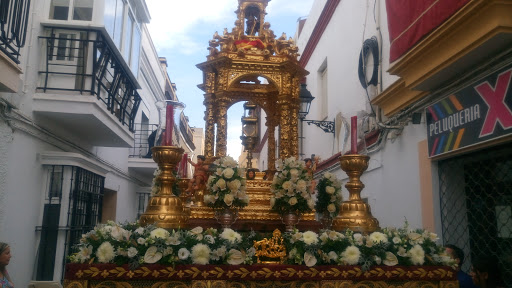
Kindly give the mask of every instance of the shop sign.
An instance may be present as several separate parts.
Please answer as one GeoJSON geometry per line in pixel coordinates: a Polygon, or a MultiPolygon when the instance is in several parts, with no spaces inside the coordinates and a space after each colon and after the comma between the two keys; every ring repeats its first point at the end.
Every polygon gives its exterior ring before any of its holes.
{"type": "Polygon", "coordinates": [[[427,116],[427,125],[429,153],[430,157],[436,156],[480,143],[492,140],[512,134],[512,67],[510,66],[472,84],[426,108],[427,116]]]}

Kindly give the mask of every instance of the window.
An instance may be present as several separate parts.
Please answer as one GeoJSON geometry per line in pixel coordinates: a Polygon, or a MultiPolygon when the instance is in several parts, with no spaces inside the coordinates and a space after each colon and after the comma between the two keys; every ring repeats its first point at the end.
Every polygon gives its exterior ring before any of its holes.
{"type": "Polygon", "coordinates": [[[124,31],[123,53],[124,58],[128,64],[129,62],[130,64],[131,47],[132,43],[133,30],[134,22],[134,18],[131,12],[128,15],[125,26],[124,31]]]}
{"type": "Polygon", "coordinates": [[[73,10],[72,18],[73,20],[88,21],[92,20],[94,0],[52,0],[50,6],[50,14],[48,18],[56,20],[69,20],[70,18],[69,12],[73,10]]]}
{"type": "Polygon", "coordinates": [[[90,21],[92,20],[93,5],[94,1],[88,0],[74,0],[73,16],[73,20],[77,20],[90,21]]]}
{"type": "Polygon", "coordinates": [[[50,19],[61,20],[66,20],[68,19],[69,9],[69,1],[71,0],[53,0],[51,1],[50,14],[50,19]]]}

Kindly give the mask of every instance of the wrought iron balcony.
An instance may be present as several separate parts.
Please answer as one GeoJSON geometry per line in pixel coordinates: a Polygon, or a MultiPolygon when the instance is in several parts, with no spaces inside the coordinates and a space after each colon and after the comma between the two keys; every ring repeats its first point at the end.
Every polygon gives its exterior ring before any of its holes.
{"type": "Polygon", "coordinates": [[[29,16],[30,0],[2,0],[0,3],[0,25],[1,29],[0,40],[0,50],[4,53],[13,61],[19,65],[20,50],[25,44],[28,19],[29,16]]]}
{"type": "Polygon", "coordinates": [[[45,35],[40,37],[44,55],[39,75],[38,92],[34,98],[36,102],[34,110],[36,114],[42,115],[43,120],[49,118],[53,122],[65,122],[74,130],[80,129],[85,133],[90,133],[87,137],[93,145],[127,147],[131,146],[133,142],[134,122],[140,103],[141,99],[137,91],[137,83],[135,78],[117,50],[100,31],[80,29],[58,28],[46,28],[45,35]],[[100,127],[90,130],[84,129],[87,125],[100,127]],[[83,111],[92,106],[95,108],[89,111],[83,111]],[[84,119],[90,119],[88,124],[84,119]],[[116,137],[120,139],[112,141],[116,137]]]}

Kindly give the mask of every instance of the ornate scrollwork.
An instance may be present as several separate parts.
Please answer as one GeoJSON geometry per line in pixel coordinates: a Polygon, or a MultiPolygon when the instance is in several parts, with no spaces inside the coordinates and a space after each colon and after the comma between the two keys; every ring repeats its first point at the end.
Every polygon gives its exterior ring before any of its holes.
{"type": "Polygon", "coordinates": [[[284,239],[282,238],[280,230],[277,229],[273,231],[273,237],[269,239],[265,238],[259,241],[254,241],[254,245],[253,245],[256,250],[257,262],[260,263],[274,263],[272,262],[280,263],[284,263],[286,256],[286,249],[283,243],[284,239]],[[269,258],[273,260],[262,261],[264,258],[269,258]]]}

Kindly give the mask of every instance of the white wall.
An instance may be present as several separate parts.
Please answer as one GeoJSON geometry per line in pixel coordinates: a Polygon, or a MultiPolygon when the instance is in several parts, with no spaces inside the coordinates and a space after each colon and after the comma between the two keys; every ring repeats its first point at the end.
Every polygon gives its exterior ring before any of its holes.
{"type": "MultiPolygon", "coordinates": [[[[356,115],[361,110],[371,113],[368,97],[358,78],[358,64],[360,51],[364,40],[376,36],[382,49],[382,81],[384,90],[398,78],[385,72],[389,67],[389,41],[385,7],[384,3],[376,4],[377,15],[374,16],[374,0],[367,1],[341,1],[333,15],[306,67],[310,73],[307,77],[308,90],[316,97],[306,118],[313,120],[323,120],[321,108],[322,101],[319,88],[320,78],[319,69],[327,60],[328,78],[328,117],[324,120],[333,121],[339,112],[350,123],[350,117],[356,115]],[[379,20],[382,39],[377,29],[379,20]]],[[[394,142],[387,140],[383,149],[371,155],[370,168],[361,178],[366,187],[362,192],[362,197],[368,197],[374,216],[381,222],[381,227],[392,226],[402,226],[406,217],[412,227],[421,227],[422,224],[417,143],[427,138],[425,126],[409,124],[394,142]]],[[[316,154],[325,160],[338,152],[342,149],[332,134],[326,133],[317,127],[304,125],[304,155],[316,154]]],[[[325,0],[316,0],[297,42],[302,53],[326,2],[325,0]]],[[[377,87],[371,86],[368,90],[371,99],[378,93],[377,87]]],[[[346,174],[338,168],[334,173],[342,178],[346,178],[346,174]]],[[[345,198],[349,194],[344,187],[345,198]]]]}

